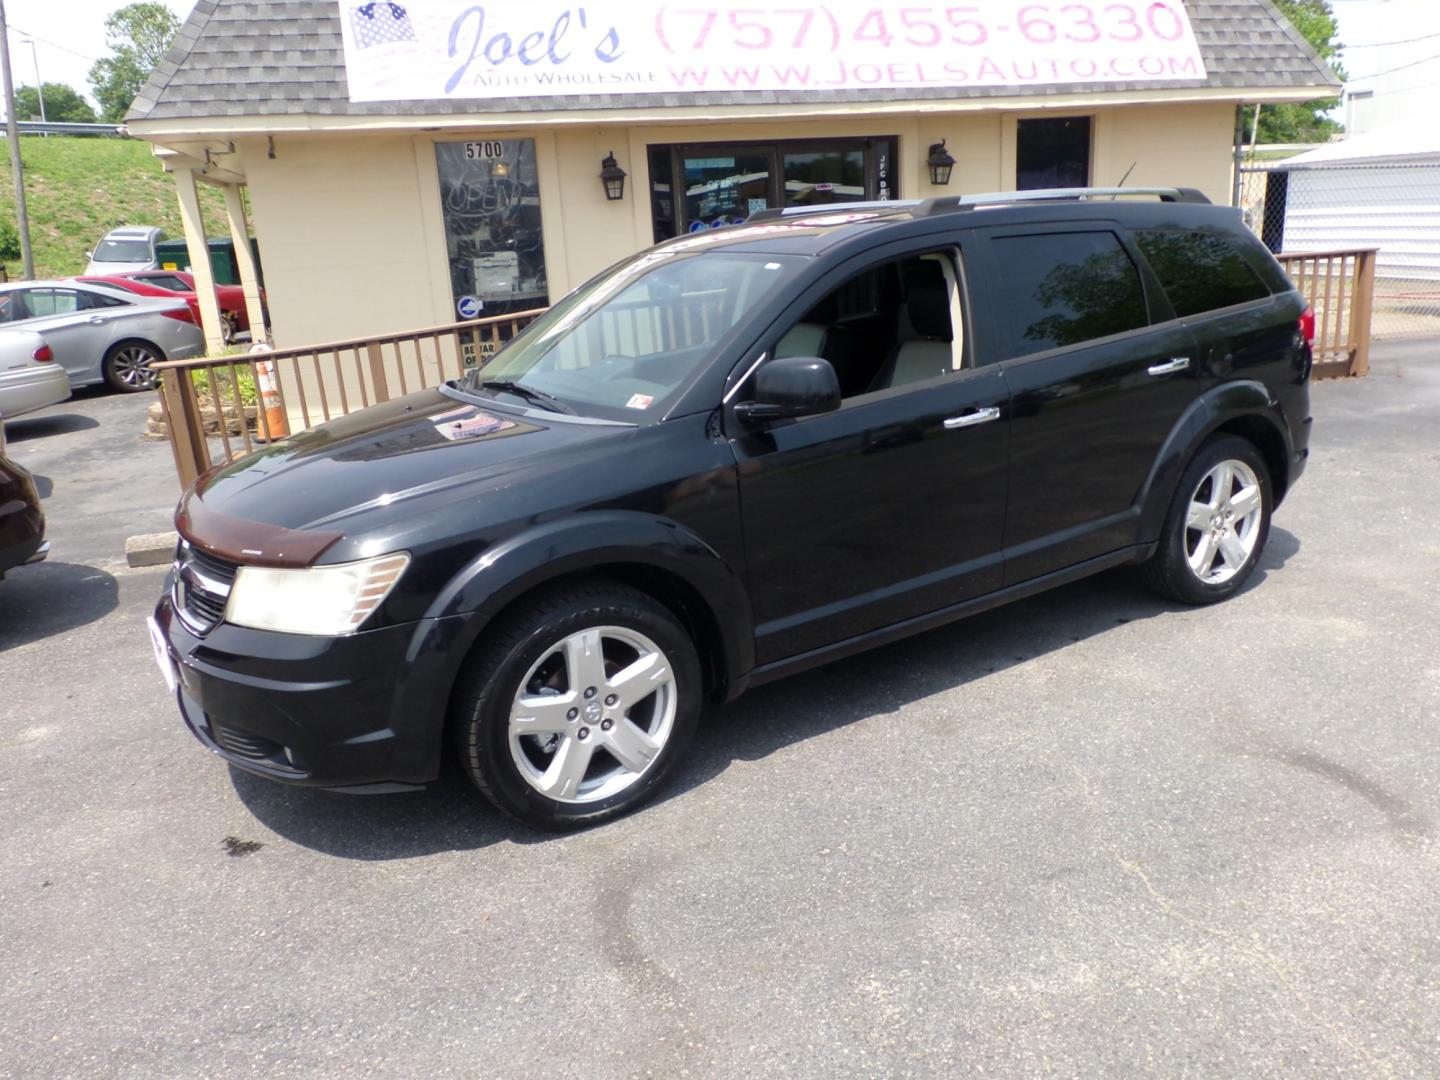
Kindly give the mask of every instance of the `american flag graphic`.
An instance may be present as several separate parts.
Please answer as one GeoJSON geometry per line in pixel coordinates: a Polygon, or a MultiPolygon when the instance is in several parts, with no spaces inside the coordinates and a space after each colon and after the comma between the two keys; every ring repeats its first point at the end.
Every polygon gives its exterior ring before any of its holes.
{"type": "Polygon", "coordinates": [[[416,40],[409,16],[404,7],[397,3],[376,0],[370,3],[351,9],[351,21],[357,47],[363,49],[383,44],[416,40]]]}

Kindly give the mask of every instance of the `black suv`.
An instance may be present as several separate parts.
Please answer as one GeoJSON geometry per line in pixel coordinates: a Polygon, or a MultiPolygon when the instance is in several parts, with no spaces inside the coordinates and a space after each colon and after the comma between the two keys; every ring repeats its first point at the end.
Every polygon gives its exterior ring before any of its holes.
{"type": "Polygon", "coordinates": [[[574,291],[468,377],[335,420],[201,478],[176,511],[182,544],[151,629],[186,722],[205,745],[239,768],[286,782],[384,791],[434,780],[448,751],[500,808],[527,822],[561,829],[596,822],[637,805],[676,768],[706,699],[726,701],[755,685],[1124,563],[1136,563],[1160,593],[1192,604],[1222,600],[1240,589],[1258,562],[1273,511],[1299,476],[1307,455],[1311,324],[1306,302],[1236,215],[1185,190],[1048,192],[762,212],[743,225],[676,239],[629,258],[574,291]]]}

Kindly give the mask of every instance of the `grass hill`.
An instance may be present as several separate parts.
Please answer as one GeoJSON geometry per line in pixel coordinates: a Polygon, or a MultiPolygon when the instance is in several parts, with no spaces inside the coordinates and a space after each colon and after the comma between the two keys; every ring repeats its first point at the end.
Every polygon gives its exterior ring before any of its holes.
{"type": "MultiPolygon", "coordinates": [[[[36,273],[39,279],[83,273],[86,263],[85,255],[110,228],[121,225],[157,225],[174,237],[183,236],[174,182],[152,155],[149,144],[135,139],[22,135],[20,141],[36,273]]],[[[0,222],[16,223],[13,181],[7,140],[0,134],[0,222]]],[[[204,217],[211,236],[226,234],[221,194],[200,184],[204,217]]],[[[17,258],[4,264],[12,281],[22,276],[22,266],[17,258]]]]}

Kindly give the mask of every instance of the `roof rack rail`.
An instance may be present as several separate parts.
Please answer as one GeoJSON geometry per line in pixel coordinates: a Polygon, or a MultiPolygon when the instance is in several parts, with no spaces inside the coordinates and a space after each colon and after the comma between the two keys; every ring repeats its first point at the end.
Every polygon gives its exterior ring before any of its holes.
{"type": "Polygon", "coordinates": [[[884,210],[911,209],[922,205],[921,200],[889,200],[887,201],[864,201],[836,203],[808,206],[776,207],[755,211],[746,218],[746,223],[759,222],[826,213],[845,213],[884,210]]]}
{"type": "Polygon", "coordinates": [[[1198,189],[1181,187],[1088,187],[1084,188],[1061,188],[935,197],[924,200],[861,201],[819,205],[768,208],[754,212],[746,218],[746,224],[823,214],[844,214],[858,212],[892,210],[908,210],[918,217],[996,206],[1041,202],[1077,201],[1140,195],[1157,197],[1162,202],[1210,205],[1210,199],[1198,189]]]}
{"type": "Polygon", "coordinates": [[[921,217],[961,210],[972,210],[985,207],[1034,202],[1075,201],[1138,195],[1158,197],[1161,202],[1200,204],[1210,204],[1210,199],[1197,189],[1178,187],[1171,188],[1153,187],[1085,187],[1081,188],[1060,188],[954,196],[942,196],[925,200],[915,210],[916,216],[921,217]]]}

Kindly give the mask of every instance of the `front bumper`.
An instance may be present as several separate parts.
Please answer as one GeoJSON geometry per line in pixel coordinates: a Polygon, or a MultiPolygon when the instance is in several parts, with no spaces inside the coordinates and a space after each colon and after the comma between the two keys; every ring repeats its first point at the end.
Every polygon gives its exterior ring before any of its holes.
{"type": "Polygon", "coordinates": [[[202,638],[191,632],[176,615],[169,588],[154,612],[159,642],[177,677],[176,699],[186,724],[204,746],[240,769],[281,782],[329,788],[382,790],[421,785],[438,777],[449,692],[467,641],[468,616],[426,620],[331,638],[257,631],[221,623],[202,638]]]}

